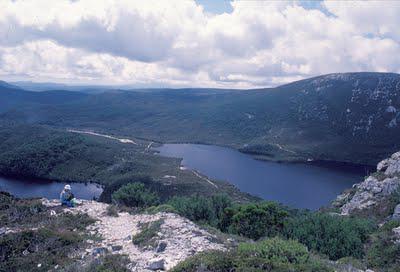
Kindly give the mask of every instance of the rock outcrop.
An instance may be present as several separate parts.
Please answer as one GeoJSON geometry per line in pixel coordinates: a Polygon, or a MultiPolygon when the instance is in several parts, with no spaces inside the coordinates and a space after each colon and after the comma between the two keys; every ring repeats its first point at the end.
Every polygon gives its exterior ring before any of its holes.
{"type": "MultiPolygon", "coordinates": [[[[380,162],[377,166],[377,171],[368,177],[362,182],[353,185],[352,189],[345,192],[337,197],[332,206],[338,207],[342,215],[348,215],[357,212],[379,207],[379,205],[386,205],[388,200],[400,187],[400,152],[396,152],[391,157],[380,162]]],[[[400,217],[400,207],[399,207],[393,211],[393,217],[400,217]]]]}
{"type": "MultiPolygon", "coordinates": [[[[129,258],[131,262],[128,267],[132,271],[161,271],[170,269],[180,262],[196,253],[208,250],[225,250],[226,246],[221,242],[216,237],[189,220],[173,213],[139,214],[131,214],[127,212],[119,212],[117,216],[112,216],[107,214],[107,210],[108,204],[94,201],[87,201],[83,200],[81,205],[75,208],[65,209],[64,212],[79,213],[85,213],[98,221],[88,227],[89,232],[94,236],[99,236],[100,240],[87,240],[89,246],[85,250],[82,257],[88,256],[93,257],[99,256],[110,253],[126,254],[129,258]],[[143,231],[143,227],[150,222],[161,222],[160,226],[152,240],[152,245],[140,246],[133,243],[132,238],[143,231]]],[[[50,201],[44,200],[43,203],[48,206],[59,205],[58,201],[50,201]]]]}

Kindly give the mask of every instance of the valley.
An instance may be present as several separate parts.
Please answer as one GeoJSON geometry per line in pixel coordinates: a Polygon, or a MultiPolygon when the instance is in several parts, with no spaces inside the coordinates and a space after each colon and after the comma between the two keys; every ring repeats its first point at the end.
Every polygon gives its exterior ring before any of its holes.
{"type": "Polygon", "coordinates": [[[3,87],[0,93],[0,119],[8,122],[44,125],[60,129],[71,129],[87,131],[110,135],[120,135],[164,143],[200,143],[231,147],[253,155],[260,159],[279,161],[293,161],[322,160],[374,165],[381,159],[400,148],[400,144],[395,140],[400,130],[397,124],[399,116],[397,110],[400,106],[400,76],[396,74],[382,73],[350,73],[346,74],[334,74],[303,80],[271,89],[249,90],[183,89],[115,90],[92,94],[75,92],[57,91],[32,92],[3,87]]]}

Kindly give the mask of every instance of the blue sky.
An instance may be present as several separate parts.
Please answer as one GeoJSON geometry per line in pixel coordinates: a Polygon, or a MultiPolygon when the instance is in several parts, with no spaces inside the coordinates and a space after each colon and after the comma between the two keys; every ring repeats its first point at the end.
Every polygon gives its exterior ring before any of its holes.
{"type": "Polygon", "coordinates": [[[197,3],[204,7],[205,11],[216,14],[220,14],[225,12],[228,13],[232,12],[232,7],[229,0],[196,0],[197,3]]]}
{"type": "MultiPolygon", "coordinates": [[[[227,0],[196,0],[197,3],[204,7],[205,11],[216,14],[226,13],[230,13],[233,10],[231,5],[231,1],[227,0]]],[[[306,0],[304,1],[298,1],[299,4],[305,8],[310,9],[316,9],[320,10],[324,12],[326,11],[326,9],[322,7],[323,0],[306,0]]]]}

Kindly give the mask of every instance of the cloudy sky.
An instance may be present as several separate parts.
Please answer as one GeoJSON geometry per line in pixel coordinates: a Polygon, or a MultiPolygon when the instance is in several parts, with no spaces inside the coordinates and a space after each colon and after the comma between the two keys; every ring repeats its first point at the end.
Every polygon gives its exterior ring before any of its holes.
{"type": "Polygon", "coordinates": [[[114,0],[34,0],[30,1],[0,0],[0,79],[9,81],[24,80],[44,82],[99,84],[128,84],[139,87],[203,87],[246,88],[272,86],[316,75],[336,72],[365,71],[400,72],[400,1],[363,1],[359,2],[337,1],[244,1],[204,0],[200,1],[182,0],[114,0]]]}

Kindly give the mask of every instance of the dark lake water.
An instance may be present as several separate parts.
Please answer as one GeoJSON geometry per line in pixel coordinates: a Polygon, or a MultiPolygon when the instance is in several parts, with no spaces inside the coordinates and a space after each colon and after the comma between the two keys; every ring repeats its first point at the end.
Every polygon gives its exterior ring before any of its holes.
{"type": "MultiPolygon", "coordinates": [[[[50,182],[35,180],[17,179],[13,179],[0,177],[0,190],[9,192],[15,196],[23,198],[24,197],[45,197],[51,199],[58,199],[59,195],[63,188],[65,184],[56,182],[50,182]]],[[[71,183],[67,183],[71,185],[74,194],[76,198],[83,199],[93,199],[93,197],[98,198],[102,192],[102,188],[98,184],[71,183]]]]}
{"type": "Polygon", "coordinates": [[[183,158],[182,165],[188,168],[196,170],[212,179],[228,181],[241,190],[268,200],[274,200],[292,207],[299,208],[317,209],[330,203],[339,194],[345,189],[350,187],[355,183],[361,181],[365,174],[362,168],[354,169],[350,169],[338,166],[336,167],[323,167],[307,164],[302,164],[280,163],[260,161],[254,159],[249,155],[241,153],[233,149],[216,146],[191,144],[165,144],[160,147],[155,148],[162,156],[183,158]]]}

